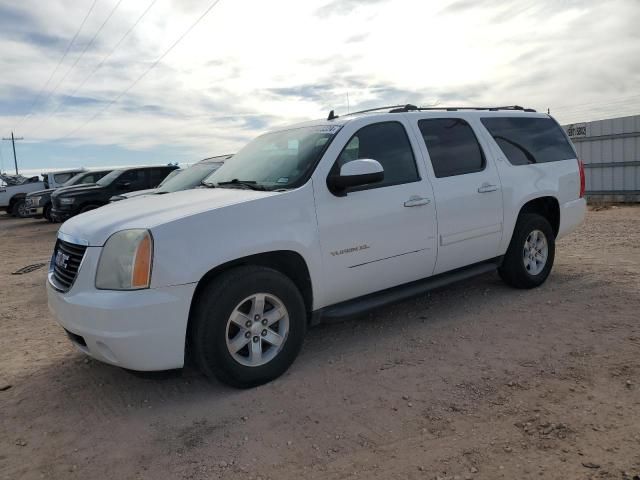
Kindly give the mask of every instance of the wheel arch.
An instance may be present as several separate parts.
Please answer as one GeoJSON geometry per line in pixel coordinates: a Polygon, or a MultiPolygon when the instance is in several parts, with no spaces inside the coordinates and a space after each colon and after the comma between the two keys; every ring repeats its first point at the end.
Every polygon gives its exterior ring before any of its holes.
{"type": "Polygon", "coordinates": [[[307,263],[300,253],[290,250],[277,250],[250,255],[232,260],[214,267],[202,276],[197,285],[192,298],[190,307],[187,327],[186,338],[189,338],[194,308],[203,292],[206,285],[213,281],[223,273],[240,266],[261,266],[271,268],[288,277],[299,289],[302,295],[309,318],[313,307],[313,287],[310,272],[307,263]]]}
{"type": "Polygon", "coordinates": [[[560,207],[558,199],[556,197],[548,195],[534,198],[529,200],[523,204],[518,213],[518,219],[522,214],[529,213],[535,213],[542,216],[548,220],[556,237],[558,234],[560,226],[560,207]]]}
{"type": "Polygon", "coordinates": [[[22,192],[21,193],[17,193],[12,196],[9,201],[9,208],[12,208],[15,203],[19,200],[23,199],[23,201],[26,197],[26,193],[22,192]]]}
{"type": "Polygon", "coordinates": [[[76,213],[80,213],[82,209],[88,206],[95,206],[95,208],[99,208],[100,207],[108,204],[108,202],[98,201],[85,201],[77,205],[75,211],[76,213]]]}

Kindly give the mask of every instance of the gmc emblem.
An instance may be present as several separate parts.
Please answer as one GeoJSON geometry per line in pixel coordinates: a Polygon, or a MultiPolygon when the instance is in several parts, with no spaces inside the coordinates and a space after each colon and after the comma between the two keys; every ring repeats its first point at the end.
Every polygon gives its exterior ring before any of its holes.
{"type": "Polygon", "coordinates": [[[55,260],[55,265],[59,267],[60,268],[66,269],[69,258],[69,255],[64,254],[61,250],[56,253],[55,260]]]}

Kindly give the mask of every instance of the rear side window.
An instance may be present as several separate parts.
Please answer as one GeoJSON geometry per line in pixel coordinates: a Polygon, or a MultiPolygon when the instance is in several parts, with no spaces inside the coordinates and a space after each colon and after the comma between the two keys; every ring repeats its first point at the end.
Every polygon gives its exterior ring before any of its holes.
{"type": "Polygon", "coordinates": [[[471,127],[465,120],[454,118],[428,119],[418,121],[418,125],[426,145],[436,177],[440,178],[477,172],[482,171],[485,167],[485,158],[477,139],[471,127]]]}
{"type": "Polygon", "coordinates": [[[356,132],[346,145],[334,165],[332,173],[337,173],[342,165],[350,161],[358,159],[372,159],[378,161],[384,169],[384,180],[368,188],[375,188],[419,181],[419,177],[412,148],[403,125],[397,122],[385,122],[368,125],[356,132]]]}
{"type": "Polygon", "coordinates": [[[496,117],[480,119],[512,165],[525,165],[535,163],[543,163],[577,158],[575,153],[558,124],[552,118],[518,117],[496,117]]]}

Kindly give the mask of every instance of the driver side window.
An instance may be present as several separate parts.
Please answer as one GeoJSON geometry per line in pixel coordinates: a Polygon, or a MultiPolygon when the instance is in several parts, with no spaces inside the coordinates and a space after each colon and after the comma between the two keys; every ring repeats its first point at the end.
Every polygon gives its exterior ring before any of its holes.
{"type": "Polygon", "coordinates": [[[364,188],[369,189],[414,182],[420,180],[412,148],[404,127],[401,123],[393,121],[373,124],[362,128],[355,133],[348,142],[338,157],[332,169],[331,174],[338,174],[342,165],[350,161],[358,159],[372,159],[378,161],[384,169],[384,181],[364,188]]]}

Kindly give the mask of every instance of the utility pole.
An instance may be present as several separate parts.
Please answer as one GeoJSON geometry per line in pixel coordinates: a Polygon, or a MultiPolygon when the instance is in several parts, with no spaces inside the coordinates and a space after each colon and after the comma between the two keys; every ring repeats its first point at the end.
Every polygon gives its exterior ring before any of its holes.
{"type": "Polygon", "coordinates": [[[18,140],[24,140],[24,138],[22,137],[14,137],[14,134],[12,130],[11,134],[11,138],[2,138],[2,140],[9,141],[9,139],[12,143],[14,160],[15,168],[16,175],[18,175],[18,169],[16,153],[15,145],[15,141],[18,140]]]}

